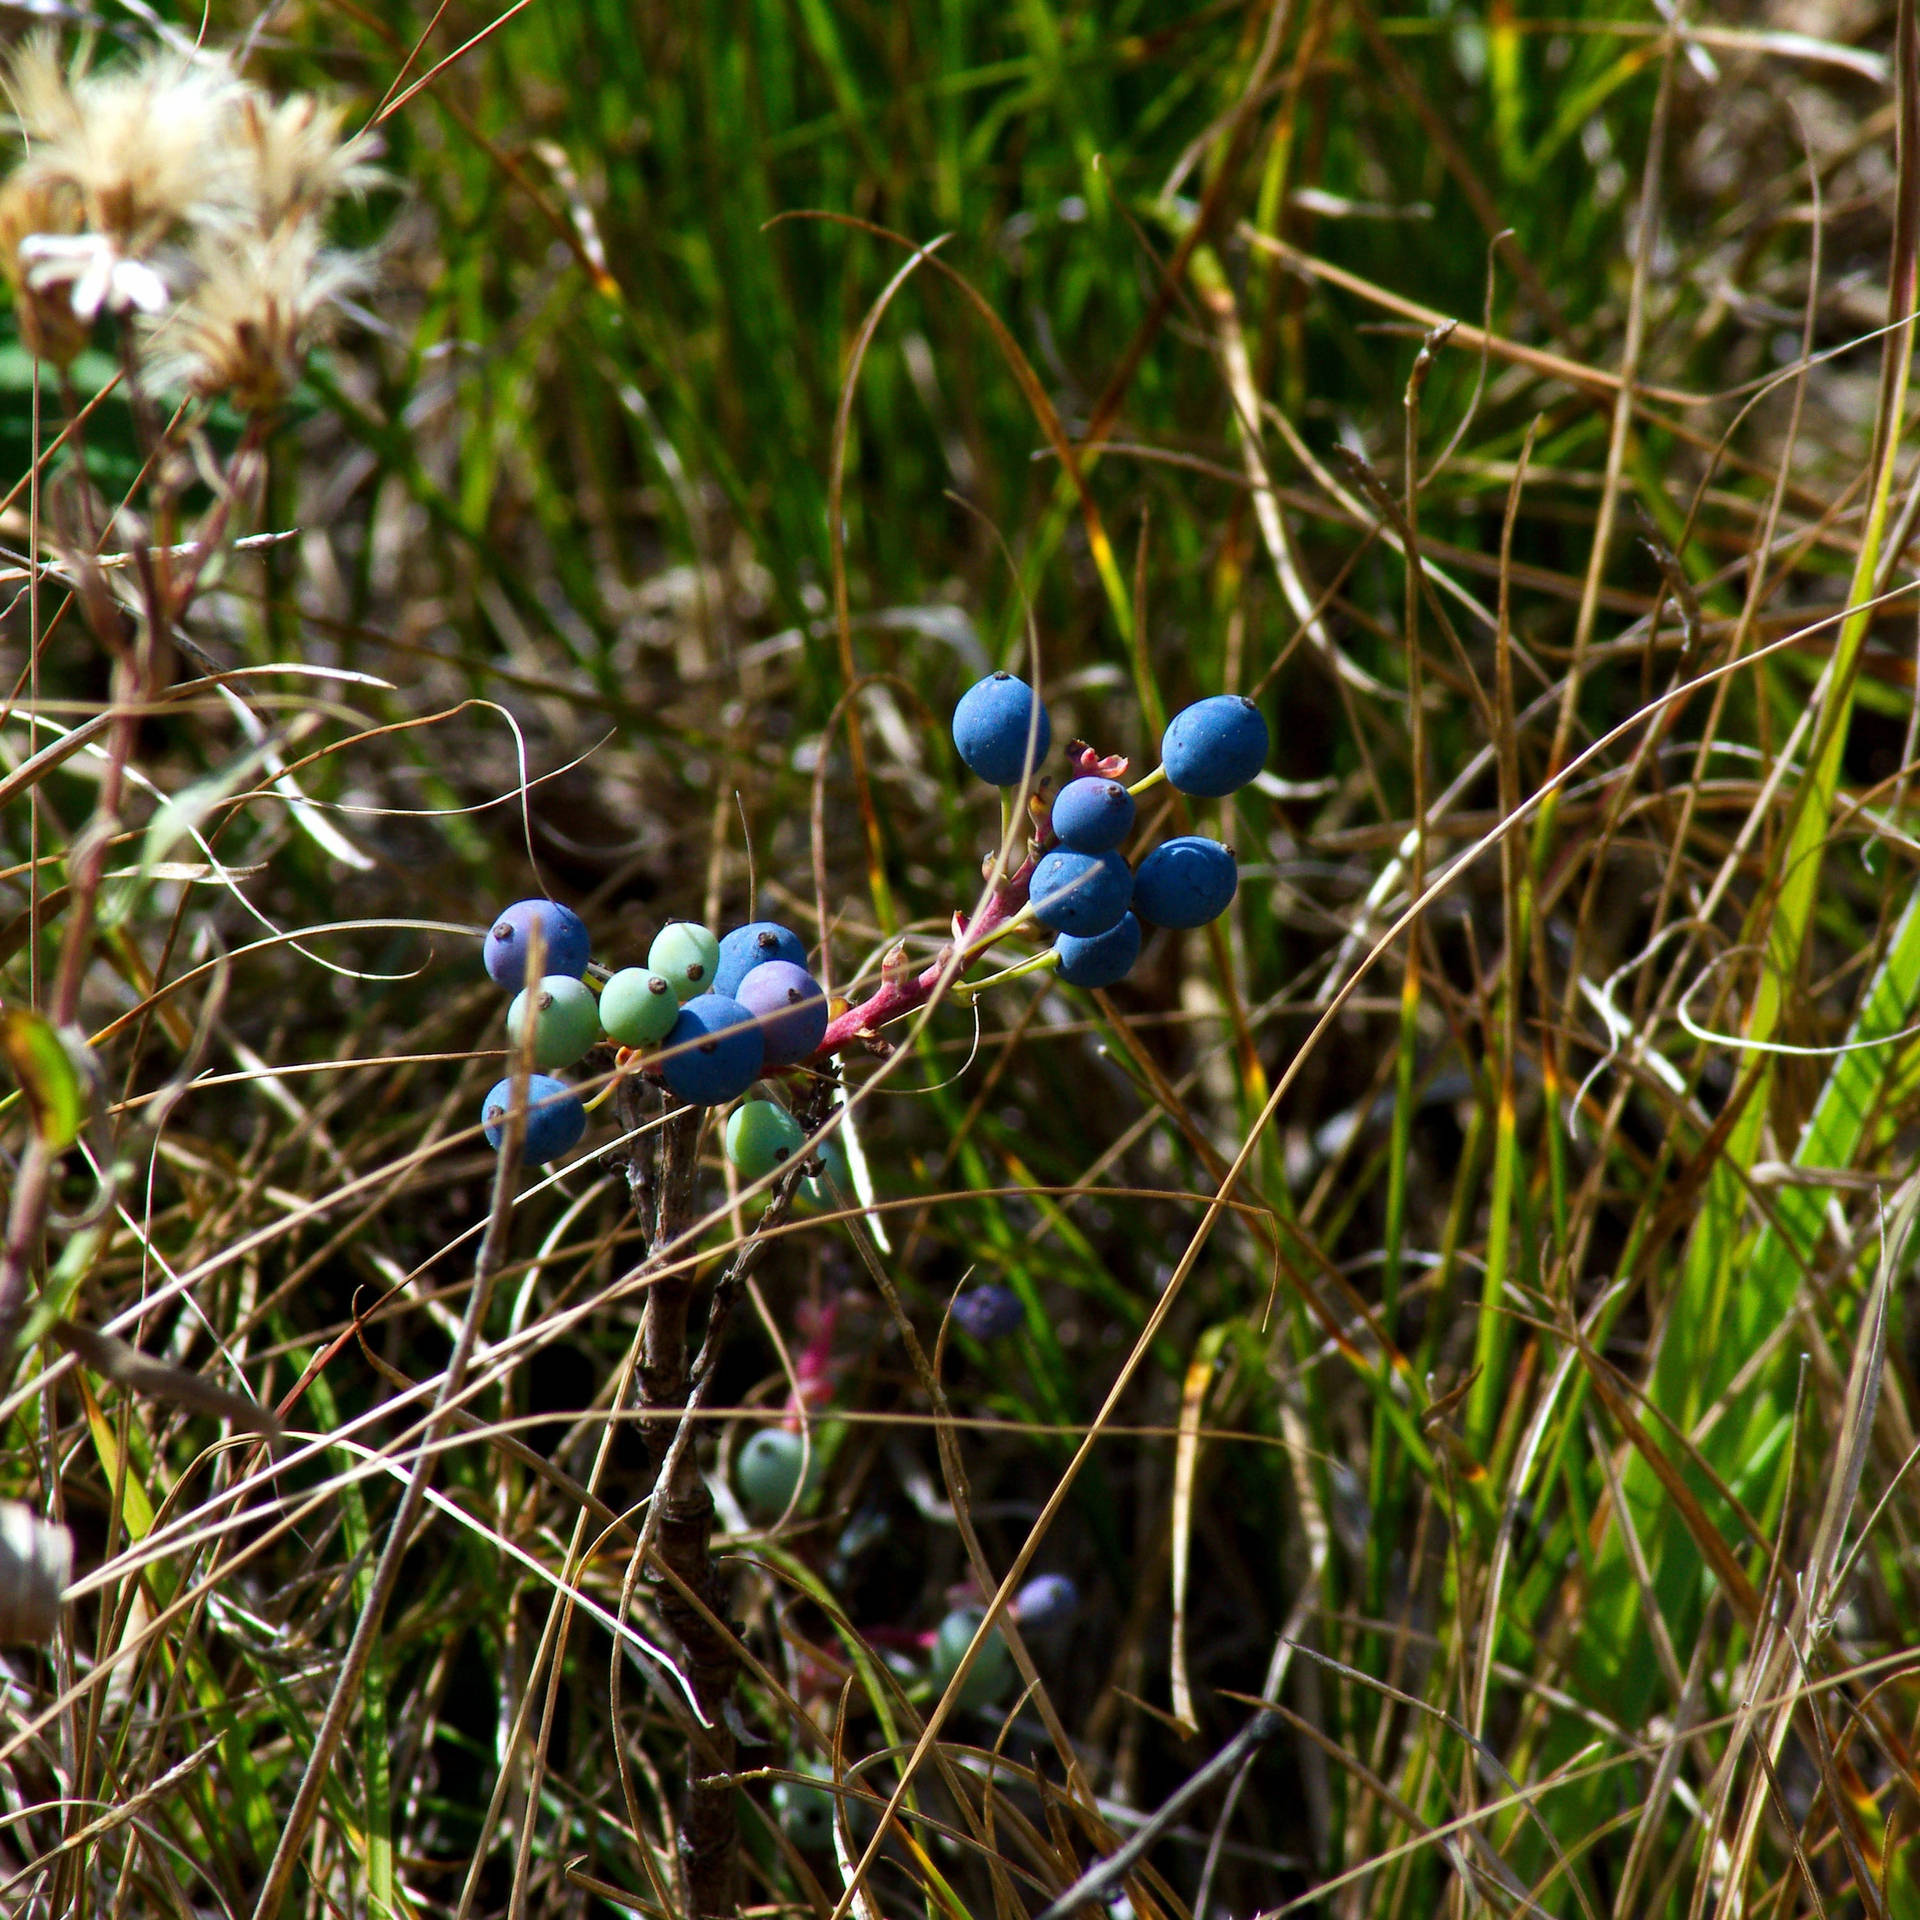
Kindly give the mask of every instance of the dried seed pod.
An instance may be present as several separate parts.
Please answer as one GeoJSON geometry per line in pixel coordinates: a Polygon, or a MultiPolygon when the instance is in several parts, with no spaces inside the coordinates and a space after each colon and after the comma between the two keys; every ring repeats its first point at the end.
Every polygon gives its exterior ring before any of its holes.
{"type": "Polygon", "coordinates": [[[73,1548],[71,1533],[64,1527],[44,1520],[23,1503],[0,1502],[0,1644],[39,1643],[50,1639],[59,1621],[63,1593],[71,1575],[73,1548]]]}

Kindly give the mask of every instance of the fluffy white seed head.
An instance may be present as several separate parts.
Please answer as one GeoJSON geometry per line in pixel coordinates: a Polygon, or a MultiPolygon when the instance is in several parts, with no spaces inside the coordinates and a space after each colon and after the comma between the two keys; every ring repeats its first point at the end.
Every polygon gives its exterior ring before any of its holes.
{"type": "Polygon", "coordinates": [[[21,145],[19,159],[0,187],[0,266],[13,286],[28,347],[61,365],[72,361],[101,311],[141,317],[157,380],[207,397],[226,393],[247,411],[269,410],[282,402],[333,303],[369,279],[368,261],[326,247],[323,224],[333,202],[376,181],[374,140],[343,136],[343,109],[300,94],[277,102],[238,75],[224,56],[163,50],[101,72],[63,62],[52,39],[39,35],[17,51],[1,78],[21,145]]]}
{"type": "Polygon", "coordinates": [[[325,249],[317,224],[303,219],[267,234],[243,233],[224,238],[203,235],[190,256],[194,274],[191,291],[151,328],[149,373],[157,385],[209,398],[224,394],[246,413],[269,414],[282,405],[298,378],[307,350],[324,334],[338,299],[366,285],[370,273],[365,257],[325,249]]]}
{"type": "Polygon", "coordinates": [[[156,51],[127,66],[95,72],[63,66],[53,42],[42,35],[27,42],[11,63],[5,86],[25,152],[18,172],[68,184],[78,196],[84,229],[110,238],[123,255],[149,254],[182,227],[228,217],[244,196],[242,158],[235,138],[237,117],[249,89],[221,56],[156,51]]]}

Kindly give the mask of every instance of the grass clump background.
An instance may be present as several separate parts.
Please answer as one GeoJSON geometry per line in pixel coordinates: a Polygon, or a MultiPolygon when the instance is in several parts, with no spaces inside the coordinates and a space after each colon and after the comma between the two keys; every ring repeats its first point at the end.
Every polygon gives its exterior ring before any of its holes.
{"type": "Polygon", "coordinates": [[[100,141],[63,185],[17,61],[0,346],[0,995],[5,1001],[4,1491],[71,1531],[67,1594],[36,1617],[16,1567],[0,1700],[0,1909],[30,1915],[1037,1914],[1105,1861],[1071,1906],[1158,1916],[1913,1912],[1916,1354],[1907,1295],[1920,1052],[1910,320],[1920,219],[1920,50],[1911,6],[1556,12],[1335,4],[610,7],[305,7],[206,20],[126,8],[91,16],[33,71],[99,116],[113,75],[166,75],[252,129],[254,173],[193,172],[156,208],[81,189],[179,176],[180,154],[100,141]],[[952,701],[992,666],[1038,673],[1056,728],[1150,769],[1167,716],[1205,694],[1254,693],[1276,741],[1265,775],[1226,804],[1143,797],[1152,831],[1217,831],[1241,857],[1239,898],[1213,931],[1156,937],[1126,984],[1094,997],[1034,977],[844,1055],[870,1191],[738,1200],[709,1128],[681,1169],[703,1236],[670,1276],[606,1123],[559,1170],[498,1173],[477,1119],[506,1047],[479,940],[496,907],[550,889],[627,965],[667,918],[787,920],[856,999],[897,939],[923,965],[978,893],[1002,823],[947,741],[952,701]],[[638,1418],[636,1340],[663,1283],[732,1312],[676,1467],[717,1504],[704,1613],[640,1550],[664,1428],[638,1418]],[[986,1706],[928,1666],[942,1618],[1053,1572],[1078,1595],[986,1706]],[[818,1481],[772,1522],[742,1510],[730,1462],[803,1391],[818,1481]],[[737,1656],[723,1773],[677,1679],[678,1623],[737,1656]],[[948,1308],[987,1282],[1018,1297],[1018,1329],[983,1343],[948,1308]],[[683,1842],[716,1805],[737,1826],[720,1873],[683,1842]]]}

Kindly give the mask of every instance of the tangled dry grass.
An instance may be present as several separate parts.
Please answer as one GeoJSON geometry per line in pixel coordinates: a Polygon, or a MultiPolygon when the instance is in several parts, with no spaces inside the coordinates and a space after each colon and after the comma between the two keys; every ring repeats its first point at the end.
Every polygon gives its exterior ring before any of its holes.
{"type": "Polygon", "coordinates": [[[496,16],[291,7],[216,63],[164,15],[15,67],[23,142],[0,195],[1,417],[0,956],[7,1492],[68,1532],[73,1570],[51,1631],[23,1611],[0,1678],[0,1910],[41,1915],[804,1913],[1897,1914],[1913,1907],[1916,1362],[1909,1320],[1920,917],[1913,904],[1916,479],[1907,375],[1920,201],[1920,54],[1911,7],[1617,15],[1283,4],[627,10],[592,1],[496,16]],[[843,993],[939,946],[1001,828],[944,739],[955,694],[1033,647],[1057,728],[1150,765],[1167,712],[1223,687],[1260,695],[1279,743],[1263,780],[1219,812],[1244,882],[1220,931],[1161,939],[1109,995],[1026,981],[844,1061],[865,1186],[744,1198],[706,1131],[622,1094],[623,1126],[538,1176],[486,1150],[476,1117],[505,1045],[477,939],[496,904],[551,888],[618,964],[670,916],[789,919],[843,993]],[[934,1628],[1046,1571],[1072,1577],[1076,1612],[1012,1639],[1020,1684],[983,1707],[931,1672],[934,1628]],[[821,1472],[792,1513],[751,1518],[732,1474],[747,1435],[802,1408],[821,1472]],[[171,85],[199,106],[161,119],[166,168],[86,135],[171,85]],[[985,1281],[1018,1296],[1020,1330],[982,1342],[949,1309],[985,1281]],[[647,1326],[692,1315],[664,1398],[647,1326]]]}

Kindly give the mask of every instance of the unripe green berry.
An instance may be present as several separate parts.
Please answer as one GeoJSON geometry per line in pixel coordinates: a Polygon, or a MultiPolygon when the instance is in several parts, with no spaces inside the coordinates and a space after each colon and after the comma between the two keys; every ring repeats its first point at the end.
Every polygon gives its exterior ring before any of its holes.
{"type": "MultiPolygon", "coordinates": [[[[830,1787],[783,1780],[774,1783],[769,1798],[780,1825],[797,1847],[822,1853],[832,1849],[837,1799],[830,1787]]],[[[817,1780],[831,1780],[829,1775],[816,1772],[808,1762],[796,1761],[794,1770],[817,1780]]]]}
{"type": "Polygon", "coordinates": [[[627,968],[613,975],[601,992],[599,1012],[601,1023],[609,1037],[625,1047],[640,1049],[656,1045],[669,1032],[678,1017],[681,1002],[669,978],[648,968],[627,968]]]}
{"type": "Polygon", "coordinates": [[[801,1487],[803,1460],[809,1454],[801,1435],[782,1427],[770,1427],[755,1432],[740,1449],[735,1461],[735,1480],[747,1512],[758,1521],[772,1521],[815,1489],[823,1469],[818,1444],[812,1448],[804,1492],[801,1487]]]}
{"type": "Polygon", "coordinates": [[[712,931],[698,923],[679,921],[668,923],[655,938],[648,952],[647,968],[669,980],[680,1003],[712,991],[719,960],[719,941],[712,931]]]}
{"type": "Polygon", "coordinates": [[[532,1063],[536,1069],[547,1070],[570,1066],[580,1060],[601,1037],[600,1015],[594,995],[582,980],[564,975],[548,975],[535,988],[522,990],[509,1005],[507,1020],[509,1045],[518,1048],[530,1004],[534,1011],[532,1063]]]}
{"type": "Polygon", "coordinates": [[[724,1143],[727,1157],[747,1182],[758,1180],[782,1166],[802,1144],[806,1135],[785,1109],[770,1100],[744,1101],[729,1117],[725,1130],[724,1143]]]}
{"type": "MultiPolygon", "coordinates": [[[[1016,1674],[1011,1653],[997,1623],[986,1639],[956,1698],[961,1707],[989,1707],[1004,1699],[1016,1674]]],[[[952,1678],[985,1613],[982,1608],[968,1605],[949,1612],[938,1627],[929,1657],[930,1671],[935,1682],[943,1691],[952,1678]]]]}

